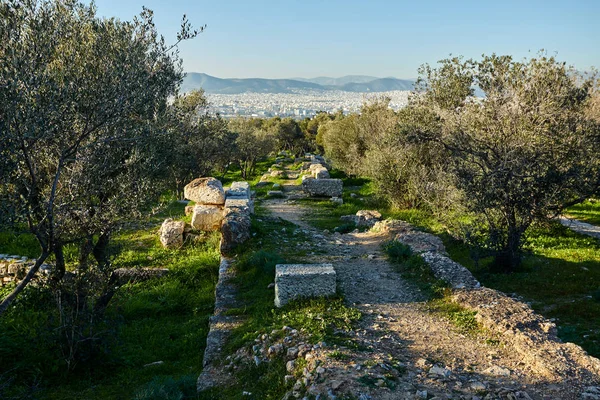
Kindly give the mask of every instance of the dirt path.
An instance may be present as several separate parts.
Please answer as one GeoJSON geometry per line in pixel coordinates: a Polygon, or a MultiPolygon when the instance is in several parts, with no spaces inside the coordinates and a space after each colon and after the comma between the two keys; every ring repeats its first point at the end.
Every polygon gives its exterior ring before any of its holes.
{"type": "Polygon", "coordinates": [[[572,399],[590,398],[581,395],[583,389],[558,382],[549,382],[531,372],[520,357],[501,346],[490,342],[486,336],[478,337],[464,335],[444,317],[430,310],[418,288],[393,271],[380,248],[382,242],[389,239],[386,234],[370,232],[345,234],[321,232],[310,226],[303,217],[311,210],[292,200],[276,199],[263,201],[263,205],[274,215],[295,224],[312,238],[311,243],[324,254],[307,256],[306,263],[332,262],[337,273],[338,285],[349,304],[358,308],[364,314],[359,328],[351,333],[352,338],[364,351],[340,347],[343,357],[336,358],[328,357],[325,351],[315,359],[325,372],[320,382],[312,384],[308,393],[348,393],[360,399],[572,399]]]}

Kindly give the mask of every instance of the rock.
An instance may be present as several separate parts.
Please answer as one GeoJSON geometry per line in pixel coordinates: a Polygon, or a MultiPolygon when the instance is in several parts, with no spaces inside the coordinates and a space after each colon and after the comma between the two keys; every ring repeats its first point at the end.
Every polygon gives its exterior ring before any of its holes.
{"type": "Polygon", "coordinates": [[[267,353],[268,355],[273,356],[277,355],[283,352],[284,349],[282,344],[278,343],[269,347],[267,353]]]}
{"type": "Polygon", "coordinates": [[[185,221],[174,221],[173,219],[169,218],[162,223],[160,231],[160,240],[162,245],[167,248],[177,248],[183,246],[183,234],[185,227],[185,221]]]}
{"type": "Polygon", "coordinates": [[[267,196],[274,197],[284,197],[284,195],[282,191],[278,190],[272,190],[267,192],[267,196]]]}
{"type": "Polygon", "coordinates": [[[330,177],[329,171],[325,168],[323,167],[319,167],[321,168],[316,168],[312,171],[314,179],[329,179],[330,177]]]}
{"type": "Polygon", "coordinates": [[[356,198],[359,196],[355,193],[350,193],[350,197],[352,198],[356,198]]]}
{"type": "Polygon", "coordinates": [[[315,179],[310,177],[303,180],[302,185],[302,190],[306,193],[311,196],[336,197],[341,197],[343,192],[343,184],[341,179],[315,179]]]}
{"type": "Polygon", "coordinates": [[[289,373],[291,373],[295,370],[296,362],[295,360],[291,360],[286,363],[286,371],[289,373]]]}
{"type": "Polygon", "coordinates": [[[484,383],[477,381],[473,381],[475,382],[471,382],[470,387],[473,390],[477,392],[484,391],[486,390],[486,386],[484,383]]]}
{"type": "Polygon", "coordinates": [[[287,351],[287,357],[293,359],[297,358],[299,353],[299,351],[297,347],[289,347],[287,351]]]}
{"type": "Polygon", "coordinates": [[[295,376],[293,375],[285,375],[284,378],[285,383],[287,384],[291,382],[295,379],[295,376]]]}
{"type": "Polygon", "coordinates": [[[223,218],[223,212],[221,207],[212,205],[197,205],[194,206],[191,224],[194,229],[198,229],[204,231],[215,231],[220,229],[223,218]]]}
{"type": "Polygon", "coordinates": [[[325,368],[324,368],[320,366],[316,368],[315,372],[320,375],[324,373],[325,373],[325,368]]]}
{"type": "Polygon", "coordinates": [[[281,177],[285,175],[285,171],[279,170],[275,170],[270,173],[271,178],[272,177],[281,177]]]}
{"type": "Polygon", "coordinates": [[[336,290],[336,274],[332,264],[276,264],[275,285],[275,305],[280,308],[291,300],[299,298],[326,296],[331,296],[335,294],[336,290]]]}
{"type": "Polygon", "coordinates": [[[223,188],[221,182],[214,178],[210,177],[206,177],[204,178],[197,178],[184,187],[184,194],[185,198],[202,205],[223,205],[225,201],[225,193],[223,188]]]}
{"type": "Polygon", "coordinates": [[[189,206],[185,206],[184,211],[185,215],[187,216],[192,214],[194,206],[192,205],[187,205],[189,206]]]}
{"type": "Polygon", "coordinates": [[[344,203],[342,198],[340,197],[332,197],[330,201],[335,204],[342,205],[344,203]]]}
{"type": "Polygon", "coordinates": [[[342,381],[336,380],[332,380],[330,383],[331,389],[334,390],[338,390],[339,388],[343,383],[342,381]]]}
{"type": "Polygon", "coordinates": [[[229,254],[236,247],[250,238],[250,229],[251,221],[249,213],[245,212],[241,212],[235,208],[226,208],[224,211],[224,216],[221,227],[221,240],[220,249],[222,254],[229,254]]]}
{"type": "Polygon", "coordinates": [[[422,258],[429,266],[435,277],[439,279],[444,280],[450,284],[453,288],[458,289],[468,288],[469,289],[479,288],[481,285],[467,268],[444,255],[434,252],[426,252],[421,254],[422,258]]]}
{"type": "Polygon", "coordinates": [[[372,227],[382,218],[381,213],[375,210],[361,210],[356,213],[356,218],[355,222],[357,226],[361,226],[372,227]]]}
{"type": "Polygon", "coordinates": [[[497,366],[493,366],[483,371],[483,374],[485,374],[498,377],[503,376],[505,377],[510,376],[511,372],[509,369],[503,367],[497,366]]]}
{"type": "Polygon", "coordinates": [[[279,189],[281,188],[281,184],[277,183],[274,183],[272,187],[274,189],[279,189]]]}
{"type": "Polygon", "coordinates": [[[451,375],[451,371],[446,368],[443,368],[436,365],[437,366],[433,366],[429,371],[430,374],[432,374],[444,377],[448,377],[451,375]]]}
{"type": "Polygon", "coordinates": [[[239,212],[246,212],[252,214],[254,213],[254,201],[248,198],[227,198],[225,202],[225,207],[230,209],[237,208],[239,212]]]}
{"type": "Polygon", "coordinates": [[[420,399],[427,399],[428,395],[428,394],[427,390],[419,391],[418,389],[416,392],[416,397],[420,399]]]}
{"type": "Polygon", "coordinates": [[[413,252],[421,254],[427,252],[435,252],[443,255],[447,255],[445,248],[440,238],[434,235],[427,233],[411,229],[406,231],[398,233],[395,238],[395,240],[409,246],[413,252]]]}

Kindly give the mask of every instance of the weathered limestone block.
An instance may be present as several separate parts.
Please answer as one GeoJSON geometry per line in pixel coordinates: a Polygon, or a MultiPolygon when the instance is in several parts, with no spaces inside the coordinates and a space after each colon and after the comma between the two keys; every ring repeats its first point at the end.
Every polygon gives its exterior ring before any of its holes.
{"type": "Polygon", "coordinates": [[[198,229],[204,231],[214,231],[219,230],[221,223],[223,219],[223,212],[221,207],[212,205],[197,205],[194,207],[191,224],[194,229],[198,229]]]}
{"type": "Polygon", "coordinates": [[[331,264],[281,264],[276,265],[275,286],[275,304],[278,308],[283,306],[293,299],[310,297],[331,296],[335,294],[336,290],[336,272],[331,264]]]}
{"type": "Polygon", "coordinates": [[[378,211],[374,210],[359,210],[356,214],[356,226],[364,226],[373,227],[377,222],[381,220],[382,216],[378,211]]]}
{"type": "Polygon", "coordinates": [[[453,288],[458,289],[466,288],[468,289],[479,288],[481,285],[468,269],[462,265],[452,260],[448,257],[440,254],[434,251],[429,251],[421,254],[422,257],[429,266],[436,278],[443,280],[449,283],[453,288]]]}
{"type": "Polygon", "coordinates": [[[446,249],[441,239],[434,235],[428,233],[415,230],[402,231],[395,236],[395,240],[409,246],[413,252],[418,253],[434,252],[446,255],[446,249]]]}
{"type": "Polygon", "coordinates": [[[304,192],[311,196],[337,197],[341,197],[343,192],[343,184],[341,179],[319,179],[310,178],[302,180],[302,188],[304,192]]]}
{"type": "Polygon", "coordinates": [[[330,177],[329,171],[326,168],[322,167],[321,168],[317,168],[313,170],[313,176],[317,179],[329,179],[330,177]]]}
{"type": "Polygon", "coordinates": [[[270,174],[271,177],[280,177],[285,175],[285,171],[279,170],[273,170],[270,174]]]}
{"type": "Polygon", "coordinates": [[[243,197],[250,198],[251,196],[249,183],[244,181],[239,181],[237,182],[233,182],[228,193],[228,197],[243,197]]]}
{"type": "Polygon", "coordinates": [[[181,221],[175,221],[171,218],[167,218],[163,223],[160,230],[160,240],[162,245],[167,248],[175,248],[183,246],[183,234],[185,227],[185,222],[181,221]]]}
{"type": "Polygon", "coordinates": [[[223,205],[225,201],[225,193],[220,181],[211,177],[207,177],[205,178],[197,178],[184,187],[184,194],[185,198],[202,205],[223,205]]]}
{"type": "Polygon", "coordinates": [[[245,212],[237,208],[225,208],[224,212],[224,216],[221,227],[221,239],[220,250],[222,254],[227,255],[239,245],[250,238],[250,230],[251,220],[249,212],[245,212]]]}
{"type": "Polygon", "coordinates": [[[229,209],[235,208],[239,210],[239,212],[246,212],[252,214],[254,213],[254,203],[251,199],[247,198],[227,198],[225,204],[225,208],[231,208],[229,209]]]}

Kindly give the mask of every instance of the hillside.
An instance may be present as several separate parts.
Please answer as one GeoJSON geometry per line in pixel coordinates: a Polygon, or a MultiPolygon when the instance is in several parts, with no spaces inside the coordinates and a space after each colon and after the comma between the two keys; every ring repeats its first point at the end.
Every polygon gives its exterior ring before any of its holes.
{"type": "Polygon", "coordinates": [[[379,78],[363,76],[347,76],[340,78],[332,78],[322,77],[310,79],[272,79],[250,78],[243,79],[225,78],[219,78],[202,73],[192,73],[187,74],[183,81],[181,88],[183,93],[196,89],[203,88],[206,93],[219,94],[260,93],[290,93],[296,90],[339,90],[351,92],[382,92],[396,90],[412,90],[413,81],[393,78],[379,78]]]}

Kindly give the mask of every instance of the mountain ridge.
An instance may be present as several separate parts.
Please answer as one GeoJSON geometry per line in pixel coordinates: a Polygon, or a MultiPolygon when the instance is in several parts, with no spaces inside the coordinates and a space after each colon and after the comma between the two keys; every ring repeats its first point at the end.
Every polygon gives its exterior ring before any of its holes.
{"type": "Polygon", "coordinates": [[[381,92],[397,90],[411,90],[415,81],[393,78],[379,78],[361,75],[350,75],[338,78],[322,77],[307,79],[303,78],[285,79],[243,78],[219,78],[203,73],[191,72],[186,74],[181,87],[181,92],[185,93],[195,89],[203,88],[206,93],[215,94],[265,93],[292,93],[296,90],[319,90],[323,91],[336,90],[351,92],[381,92]]]}

